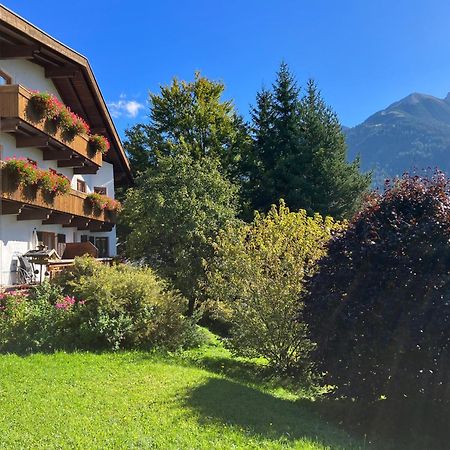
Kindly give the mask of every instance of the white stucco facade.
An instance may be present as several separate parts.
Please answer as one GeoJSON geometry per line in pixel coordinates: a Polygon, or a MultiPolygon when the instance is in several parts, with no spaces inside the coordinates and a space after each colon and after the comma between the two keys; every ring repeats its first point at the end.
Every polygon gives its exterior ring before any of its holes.
{"type": "MultiPolygon", "coordinates": [[[[13,284],[17,282],[17,255],[22,254],[31,249],[32,245],[33,232],[37,231],[64,234],[66,243],[81,241],[81,236],[108,237],[108,256],[116,256],[116,235],[115,228],[110,232],[101,232],[79,231],[75,228],[66,228],[61,225],[43,225],[41,220],[30,220],[18,221],[16,215],[0,215],[0,286],[13,284]]],[[[57,168],[57,161],[44,161],[42,151],[36,147],[16,148],[15,136],[2,132],[0,127],[0,160],[13,157],[25,157],[36,161],[39,168],[46,169],[52,168],[68,177],[71,181],[72,188],[77,189],[77,179],[85,180],[87,193],[93,192],[95,187],[105,187],[107,196],[114,198],[114,169],[112,164],[104,161],[97,174],[87,175],[75,175],[72,168],[57,168]]],[[[0,70],[12,77],[12,84],[20,84],[31,90],[49,92],[59,97],[57,90],[51,80],[45,77],[44,68],[27,60],[0,60],[0,70]]]]}

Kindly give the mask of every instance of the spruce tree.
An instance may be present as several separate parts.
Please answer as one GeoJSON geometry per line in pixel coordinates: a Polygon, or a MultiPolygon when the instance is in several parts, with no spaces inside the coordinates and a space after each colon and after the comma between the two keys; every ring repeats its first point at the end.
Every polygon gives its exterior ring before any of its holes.
{"type": "Polygon", "coordinates": [[[318,212],[324,215],[330,215],[336,218],[349,218],[358,207],[371,182],[371,174],[362,174],[358,157],[352,163],[347,162],[347,148],[341,124],[336,114],[324,101],[314,81],[308,80],[306,92],[301,101],[300,108],[301,137],[298,154],[299,158],[294,167],[302,166],[303,176],[298,177],[295,184],[286,198],[288,203],[294,208],[304,208],[311,212],[318,212]]]}
{"type": "Polygon", "coordinates": [[[270,169],[270,163],[268,163],[273,157],[275,140],[273,135],[274,125],[273,96],[271,92],[264,88],[256,95],[256,106],[251,109],[252,126],[251,131],[253,135],[253,141],[248,152],[244,152],[244,157],[242,163],[244,193],[250,206],[248,213],[248,217],[250,220],[254,209],[265,209],[273,197],[273,184],[268,182],[272,180],[272,175],[267,173],[270,169]]]}
{"type": "Polygon", "coordinates": [[[349,217],[356,209],[370,184],[371,174],[360,174],[358,159],[351,163],[347,163],[345,139],[337,116],[324,102],[314,82],[310,80],[307,85],[305,95],[300,98],[300,90],[287,65],[282,63],[271,93],[265,90],[258,93],[256,106],[252,111],[253,144],[246,173],[248,180],[250,202],[254,209],[266,211],[282,197],[292,210],[306,209],[311,214],[317,212],[339,218],[349,217]]]}

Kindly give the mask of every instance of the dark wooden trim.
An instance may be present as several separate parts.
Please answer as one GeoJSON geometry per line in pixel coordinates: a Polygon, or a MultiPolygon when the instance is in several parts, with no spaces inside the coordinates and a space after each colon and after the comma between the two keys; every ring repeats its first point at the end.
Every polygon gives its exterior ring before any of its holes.
{"type": "Polygon", "coordinates": [[[26,59],[33,58],[35,54],[41,50],[41,47],[38,45],[17,45],[5,43],[0,43],[0,59],[26,59]]]}
{"type": "Polygon", "coordinates": [[[53,79],[60,78],[74,78],[79,72],[79,70],[73,67],[46,67],[45,72],[46,79],[47,78],[53,79]]]}
{"type": "Polygon", "coordinates": [[[44,225],[58,224],[62,225],[69,224],[74,218],[74,216],[72,215],[55,212],[52,212],[50,216],[47,220],[43,220],[42,223],[44,225]]]}
{"type": "Polygon", "coordinates": [[[76,167],[73,169],[73,173],[76,174],[96,174],[98,171],[98,167],[92,166],[85,166],[83,167],[76,167]]]}
{"type": "Polygon", "coordinates": [[[91,223],[89,226],[89,231],[92,232],[111,232],[114,227],[114,225],[112,224],[100,223],[91,223]]]}
{"type": "Polygon", "coordinates": [[[57,167],[62,167],[60,168],[67,167],[69,168],[74,167],[83,167],[84,165],[84,161],[81,159],[77,159],[73,157],[72,158],[65,160],[58,160],[57,165],[57,167]]]}
{"type": "Polygon", "coordinates": [[[88,226],[90,222],[90,219],[86,219],[81,217],[74,217],[70,222],[69,224],[64,224],[63,227],[76,227],[82,229],[87,229],[88,226]]]}
{"type": "Polygon", "coordinates": [[[15,118],[1,118],[0,121],[0,132],[16,132],[18,129],[20,122],[20,120],[15,118]]]}
{"type": "Polygon", "coordinates": [[[18,148],[31,147],[48,147],[49,145],[49,138],[48,138],[44,136],[28,136],[17,134],[16,137],[16,147],[18,148]]]}
{"type": "Polygon", "coordinates": [[[0,211],[1,215],[15,215],[19,214],[24,206],[24,204],[16,202],[8,202],[2,201],[0,207],[0,211]]]}
{"type": "Polygon", "coordinates": [[[72,158],[73,154],[73,152],[62,149],[55,150],[51,149],[44,149],[43,152],[43,160],[68,160],[72,158]]]}
{"type": "Polygon", "coordinates": [[[22,209],[20,213],[18,214],[17,219],[18,221],[27,220],[47,220],[52,212],[49,210],[40,209],[34,208],[27,208],[29,207],[22,209]]]}

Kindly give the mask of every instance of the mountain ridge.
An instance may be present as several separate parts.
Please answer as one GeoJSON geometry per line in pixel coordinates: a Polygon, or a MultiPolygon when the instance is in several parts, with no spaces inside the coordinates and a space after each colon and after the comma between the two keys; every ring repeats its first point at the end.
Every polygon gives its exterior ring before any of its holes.
{"type": "Polygon", "coordinates": [[[379,186],[384,179],[400,175],[406,171],[421,170],[437,167],[450,175],[450,91],[443,99],[427,94],[414,92],[370,116],[363,123],[351,128],[343,127],[347,142],[349,158],[354,159],[359,153],[363,170],[374,170],[374,183],[379,186]]]}

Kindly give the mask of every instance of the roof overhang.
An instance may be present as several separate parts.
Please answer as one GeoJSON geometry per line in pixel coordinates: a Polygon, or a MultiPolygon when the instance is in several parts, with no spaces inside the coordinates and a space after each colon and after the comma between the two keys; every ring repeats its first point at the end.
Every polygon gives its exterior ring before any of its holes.
{"type": "Polygon", "coordinates": [[[93,132],[104,134],[109,140],[112,147],[104,159],[114,165],[116,182],[129,184],[132,180],[130,165],[104,99],[87,58],[63,44],[5,7],[0,4],[0,59],[8,59],[17,58],[29,60],[43,67],[47,78],[52,80],[62,99],[75,113],[83,117],[90,125],[93,132]]]}

